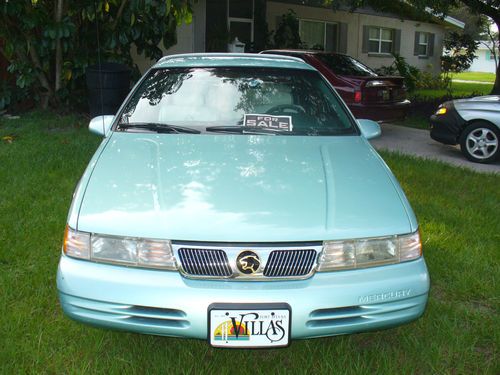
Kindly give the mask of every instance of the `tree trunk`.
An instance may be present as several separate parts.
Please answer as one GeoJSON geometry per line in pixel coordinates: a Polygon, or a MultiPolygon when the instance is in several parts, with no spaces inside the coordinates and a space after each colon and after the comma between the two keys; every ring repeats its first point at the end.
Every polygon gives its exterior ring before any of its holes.
{"type": "Polygon", "coordinates": [[[493,95],[500,95],[500,64],[498,64],[496,70],[496,76],[494,85],[490,94],[493,95]]]}
{"type": "Polygon", "coordinates": [[[128,0],[122,0],[122,2],[117,13],[117,15],[113,25],[112,28],[113,31],[116,30],[118,24],[123,13],[125,6],[126,5],[128,0]]]}
{"type": "MultiPolygon", "coordinates": [[[[500,64],[497,64],[496,69],[496,76],[494,85],[490,94],[493,95],[500,95],[500,64]]],[[[495,19],[494,21],[497,26],[499,30],[498,34],[497,32],[498,41],[497,52],[500,48],[500,19],[495,19]]],[[[493,48],[495,48],[495,44],[493,44],[493,48]]]]}
{"type": "MultiPolygon", "coordinates": [[[[54,88],[56,93],[60,90],[61,86],[62,70],[62,54],[61,41],[58,33],[56,41],[55,62],[55,83],[54,88]]],[[[60,24],[62,17],[63,4],[63,0],[58,0],[55,11],[55,22],[60,24]]]]}
{"type": "MultiPolygon", "coordinates": [[[[32,45],[32,40],[28,37],[27,38],[31,46],[29,53],[30,59],[33,64],[39,71],[37,75],[42,88],[46,91],[48,98],[54,98],[54,93],[44,72],[38,55],[35,49],[32,45]]],[[[42,109],[47,109],[48,105],[48,99],[46,102],[42,102],[42,109]]]]}

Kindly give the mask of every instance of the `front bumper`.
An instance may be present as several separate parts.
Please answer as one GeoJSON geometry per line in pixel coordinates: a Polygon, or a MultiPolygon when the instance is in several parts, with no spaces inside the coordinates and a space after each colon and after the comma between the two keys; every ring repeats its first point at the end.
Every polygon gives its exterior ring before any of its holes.
{"type": "Polygon", "coordinates": [[[293,339],[335,335],[387,328],[415,320],[423,314],[427,302],[429,287],[429,278],[424,258],[400,264],[357,270],[318,273],[306,280],[269,282],[195,280],[183,278],[178,272],[131,268],[101,264],[69,258],[63,255],[58,268],[57,283],[61,305],[66,315],[78,321],[97,326],[149,334],[207,339],[207,308],[213,303],[268,303],[287,302],[291,307],[292,314],[291,335],[293,339]]]}
{"type": "Polygon", "coordinates": [[[431,138],[443,144],[456,145],[459,141],[461,133],[467,122],[459,115],[452,102],[447,102],[445,105],[447,109],[447,113],[443,115],[432,115],[430,118],[430,134],[431,138]]]}

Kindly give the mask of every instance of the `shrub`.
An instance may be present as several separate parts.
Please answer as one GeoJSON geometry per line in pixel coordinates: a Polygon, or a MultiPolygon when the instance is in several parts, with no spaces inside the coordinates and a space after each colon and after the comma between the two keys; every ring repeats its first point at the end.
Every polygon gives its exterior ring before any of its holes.
{"type": "Polygon", "coordinates": [[[451,80],[449,76],[439,74],[434,76],[432,73],[425,71],[421,71],[419,74],[418,80],[416,83],[416,89],[447,89],[451,82],[451,80]]]}
{"type": "Polygon", "coordinates": [[[385,66],[377,69],[377,73],[383,75],[399,75],[404,78],[404,82],[409,92],[416,90],[417,82],[420,78],[420,73],[419,69],[407,63],[405,58],[397,54],[393,54],[394,62],[389,66],[385,66]]]}
{"type": "Polygon", "coordinates": [[[296,13],[293,10],[289,9],[287,13],[283,14],[280,22],[274,34],[274,42],[275,48],[299,48],[301,44],[301,41],[299,33],[299,20],[296,13]]]}
{"type": "MultiPolygon", "coordinates": [[[[2,1],[0,8],[0,40],[4,41],[0,48],[0,52],[9,62],[9,70],[16,78],[16,85],[19,89],[28,91],[30,96],[41,103],[48,103],[60,107],[62,103],[71,102],[76,98],[75,91],[84,87],[84,74],[86,66],[97,63],[97,50],[101,52],[103,61],[112,61],[121,62],[132,66],[131,46],[135,43],[138,53],[150,58],[159,58],[163,54],[158,45],[162,40],[165,49],[176,43],[176,27],[183,22],[191,22],[191,0],[130,1],[126,0],[60,0],[54,1],[28,0],[2,1]],[[95,43],[98,39],[97,29],[99,29],[100,44],[95,43]]],[[[12,95],[1,94],[5,102],[12,102],[12,95]]]]}

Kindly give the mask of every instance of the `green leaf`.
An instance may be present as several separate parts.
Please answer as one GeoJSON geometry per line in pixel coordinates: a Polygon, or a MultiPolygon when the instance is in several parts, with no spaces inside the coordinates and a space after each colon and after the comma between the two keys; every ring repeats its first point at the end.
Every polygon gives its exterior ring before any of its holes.
{"type": "Polygon", "coordinates": [[[186,11],[184,18],[185,23],[187,24],[191,24],[192,20],[192,12],[188,11],[186,11]]]}
{"type": "Polygon", "coordinates": [[[4,51],[6,54],[9,59],[13,54],[14,52],[14,47],[13,43],[6,42],[5,46],[4,47],[4,51]]]}
{"type": "Polygon", "coordinates": [[[134,27],[130,29],[132,38],[134,41],[139,39],[141,35],[140,29],[136,27],[134,27]]]}
{"type": "Polygon", "coordinates": [[[112,35],[110,40],[109,43],[109,47],[110,49],[114,49],[115,48],[117,44],[115,35],[112,35]]]}
{"type": "Polygon", "coordinates": [[[126,34],[124,33],[126,32],[123,32],[119,34],[119,38],[120,42],[122,45],[126,45],[128,43],[128,39],[126,34]]]}

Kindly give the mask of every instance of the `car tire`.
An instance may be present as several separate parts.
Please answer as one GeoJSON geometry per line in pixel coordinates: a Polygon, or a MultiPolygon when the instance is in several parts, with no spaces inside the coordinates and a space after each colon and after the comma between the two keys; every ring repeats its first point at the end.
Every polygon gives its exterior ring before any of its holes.
{"type": "Polygon", "coordinates": [[[465,128],[460,137],[460,144],[462,153],[471,161],[479,163],[490,163],[496,160],[500,155],[500,132],[498,128],[491,124],[485,121],[474,121],[465,128]]]}

